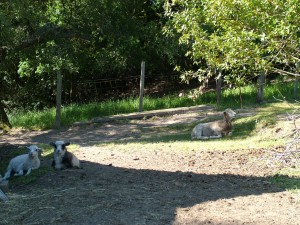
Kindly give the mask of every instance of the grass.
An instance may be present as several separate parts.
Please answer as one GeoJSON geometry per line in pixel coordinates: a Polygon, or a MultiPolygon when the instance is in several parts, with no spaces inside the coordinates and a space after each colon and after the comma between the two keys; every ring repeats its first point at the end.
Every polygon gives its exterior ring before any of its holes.
{"type": "MultiPolygon", "coordinates": [[[[10,179],[9,185],[10,187],[15,186],[25,185],[30,183],[34,181],[39,177],[47,173],[51,169],[47,166],[43,165],[41,165],[39,169],[31,171],[30,176],[12,177],[10,179]]],[[[5,153],[5,158],[4,162],[0,164],[0,168],[1,174],[4,174],[8,165],[9,161],[9,160],[18,155],[24,154],[28,154],[28,149],[24,147],[17,147],[19,148],[11,149],[5,153]]],[[[52,154],[52,149],[51,147],[44,144],[39,144],[39,147],[43,149],[40,158],[42,157],[45,159],[50,159],[50,158],[52,154]]]]}
{"type": "MultiPolygon", "coordinates": [[[[62,126],[69,126],[75,122],[86,121],[96,117],[100,117],[127,113],[138,112],[139,101],[136,97],[127,99],[114,101],[110,100],[98,103],[92,103],[83,105],[73,104],[62,107],[61,116],[61,122],[62,126]]],[[[181,98],[176,95],[171,95],[160,98],[156,98],[144,97],[143,106],[144,111],[160,109],[183,107],[206,104],[216,106],[216,97],[215,92],[207,92],[194,101],[186,96],[181,98]]],[[[38,111],[14,112],[8,116],[13,127],[17,127],[34,130],[44,130],[53,128],[55,119],[55,108],[38,111]]],[[[265,98],[266,102],[274,102],[274,98],[283,99],[290,101],[293,101],[293,83],[279,83],[277,84],[267,85],[265,89],[265,98]]],[[[221,110],[229,107],[234,108],[240,108],[239,91],[238,89],[225,89],[222,94],[221,110]]],[[[253,107],[256,103],[256,88],[253,84],[242,88],[243,102],[243,107],[253,107]]]]}
{"type": "MultiPolygon", "coordinates": [[[[253,111],[253,115],[234,118],[234,135],[224,137],[221,139],[202,140],[199,146],[199,140],[191,141],[190,137],[190,133],[192,129],[199,121],[187,124],[173,124],[166,126],[158,126],[143,128],[145,131],[139,139],[114,141],[110,143],[106,142],[100,145],[111,145],[116,148],[126,150],[146,148],[155,150],[160,147],[156,145],[170,145],[173,152],[178,148],[181,153],[183,148],[179,146],[184,146],[185,151],[189,152],[196,150],[220,150],[224,151],[267,148],[272,147],[283,146],[286,140],[273,134],[279,127],[286,126],[287,121],[284,120],[280,121],[277,118],[278,115],[291,111],[290,105],[285,103],[273,103],[271,104],[267,104],[262,107],[255,110],[250,109],[244,109],[241,113],[245,111],[253,111]]],[[[210,118],[202,120],[201,122],[206,122],[221,119],[217,116],[210,116],[210,118]]]]}
{"type": "MultiPolygon", "coordinates": [[[[63,126],[67,126],[80,121],[87,121],[93,118],[127,113],[137,112],[138,107],[139,103],[138,99],[131,98],[131,99],[112,101],[109,100],[104,102],[98,103],[93,103],[82,105],[74,104],[62,107],[61,116],[61,122],[63,126]]],[[[38,130],[44,130],[53,128],[55,119],[55,108],[40,111],[36,112],[16,112],[10,115],[9,116],[11,123],[14,127],[19,127],[27,129],[38,130]]],[[[177,98],[170,96],[166,96],[166,97],[158,99],[151,98],[147,97],[144,98],[144,111],[159,109],[173,108],[187,106],[195,105],[191,99],[187,98],[177,98]]]]}
{"type": "Polygon", "coordinates": [[[298,196],[297,203],[300,204],[300,169],[298,168],[285,168],[283,169],[277,173],[271,178],[271,182],[281,189],[290,191],[291,192],[298,196]]]}

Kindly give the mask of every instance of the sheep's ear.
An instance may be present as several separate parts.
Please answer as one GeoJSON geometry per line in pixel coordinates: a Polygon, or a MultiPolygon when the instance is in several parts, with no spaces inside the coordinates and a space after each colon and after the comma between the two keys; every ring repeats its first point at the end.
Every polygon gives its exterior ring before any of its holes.
{"type": "Polygon", "coordinates": [[[27,146],[26,148],[29,150],[31,150],[30,147],[27,146]]]}
{"type": "Polygon", "coordinates": [[[224,111],[223,114],[224,114],[224,118],[228,120],[229,120],[230,117],[229,117],[228,113],[224,111]]]}
{"type": "Polygon", "coordinates": [[[70,145],[70,142],[67,142],[63,145],[67,146],[70,145]]]}
{"type": "Polygon", "coordinates": [[[49,145],[52,145],[50,146],[56,147],[56,144],[54,142],[50,142],[49,145]]]}

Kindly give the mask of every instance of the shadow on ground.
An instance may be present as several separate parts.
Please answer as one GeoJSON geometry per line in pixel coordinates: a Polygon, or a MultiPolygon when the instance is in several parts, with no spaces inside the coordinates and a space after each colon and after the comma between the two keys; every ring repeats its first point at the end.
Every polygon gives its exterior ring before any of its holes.
{"type": "MultiPolygon", "coordinates": [[[[104,164],[96,149],[95,155],[91,154],[87,161],[82,161],[83,169],[58,171],[51,170],[30,184],[22,186],[15,186],[8,192],[9,202],[1,203],[0,224],[56,224],[60,225],[69,224],[133,225],[210,224],[285,224],[289,221],[291,225],[300,222],[299,207],[294,205],[289,198],[282,196],[283,190],[277,189],[269,182],[271,177],[255,175],[237,175],[234,166],[222,174],[214,174],[213,168],[223,168],[227,164],[233,164],[233,160],[238,160],[242,163],[236,163],[237,170],[243,168],[242,158],[234,159],[219,152],[220,160],[201,159],[197,165],[192,165],[191,168],[204,166],[204,160],[206,172],[181,172],[186,169],[178,166],[178,171],[162,171],[157,163],[165,164],[164,158],[157,156],[156,160],[148,159],[148,168],[154,169],[139,169],[132,166],[134,160],[130,154],[122,156],[118,160],[122,161],[124,166],[117,167],[115,162],[104,164]]],[[[150,129],[145,139],[145,133],[148,128],[167,126],[171,124],[161,120],[144,122],[136,121],[117,121],[109,123],[76,126],[64,129],[39,132],[29,132],[19,133],[4,140],[0,140],[0,147],[8,143],[14,146],[33,144],[46,144],[54,140],[64,140],[88,148],[102,142],[139,141],[157,142],[158,139],[167,142],[182,138],[182,140],[190,140],[188,134],[184,135],[174,129],[174,133],[168,134],[150,129]]],[[[173,163],[182,160],[179,156],[170,154],[165,158],[171,160],[168,164],[182,165],[173,163]]],[[[291,178],[291,185],[300,183],[299,179],[291,178]]],[[[44,166],[49,167],[50,163],[44,159],[44,166]]],[[[184,123],[190,123],[190,119],[184,123]]],[[[175,125],[178,121],[173,121],[175,125]]],[[[210,156],[215,159],[215,155],[210,156]]]]}
{"type": "MultiPolygon", "coordinates": [[[[199,211],[197,215],[191,215],[191,222],[181,223],[177,218],[179,208],[188,210],[193,206],[207,202],[217,202],[226,199],[236,199],[241,197],[254,196],[259,199],[263,194],[282,192],[269,184],[269,177],[242,176],[229,174],[219,174],[211,175],[186,172],[171,172],[151,170],[119,168],[112,165],[103,165],[86,161],[82,161],[83,169],[58,171],[53,171],[47,174],[32,184],[24,187],[14,187],[8,195],[11,200],[9,203],[2,203],[1,218],[5,215],[7,224],[114,224],[151,224],[155,225],[178,224],[226,224],[226,221],[216,221],[212,218],[208,218],[199,211]]],[[[244,224],[244,222],[256,222],[242,217],[228,221],[228,224],[244,224]]],[[[231,206],[221,205],[220,211],[231,206]]],[[[256,202],[250,202],[243,206],[246,207],[252,204],[256,202]]],[[[270,204],[277,205],[276,201],[270,204]]]]}

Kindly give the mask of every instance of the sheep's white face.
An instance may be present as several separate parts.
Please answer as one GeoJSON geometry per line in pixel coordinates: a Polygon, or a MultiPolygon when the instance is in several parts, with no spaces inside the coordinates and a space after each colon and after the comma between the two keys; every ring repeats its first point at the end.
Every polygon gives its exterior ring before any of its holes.
{"type": "Polygon", "coordinates": [[[26,148],[29,149],[29,153],[28,154],[30,158],[33,158],[38,157],[38,152],[42,150],[35,145],[32,145],[26,148]]]}
{"type": "Polygon", "coordinates": [[[70,143],[69,142],[65,143],[64,141],[57,141],[55,142],[51,142],[50,145],[52,145],[54,148],[54,153],[57,155],[62,155],[64,154],[66,150],[66,146],[70,145],[70,143]]]}
{"type": "Polygon", "coordinates": [[[229,117],[230,118],[232,119],[233,118],[236,116],[236,112],[235,112],[231,109],[229,108],[225,110],[225,111],[229,117]]]}

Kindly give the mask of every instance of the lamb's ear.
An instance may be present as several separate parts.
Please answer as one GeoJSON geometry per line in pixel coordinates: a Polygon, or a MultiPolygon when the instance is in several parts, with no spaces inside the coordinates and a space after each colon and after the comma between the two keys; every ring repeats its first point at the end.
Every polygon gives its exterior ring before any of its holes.
{"type": "Polygon", "coordinates": [[[67,142],[63,145],[68,146],[70,145],[70,142],[67,142]]]}
{"type": "Polygon", "coordinates": [[[50,142],[49,145],[52,145],[50,146],[56,147],[56,144],[54,142],[50,142]]]}
{"type": "Polygon", "coordinates": [[[231,119],[230,118],[227,112],[225,111],[222,113],[224,114],[224,118],[227,120],[231,119]]]}

